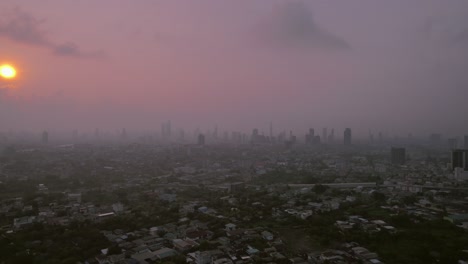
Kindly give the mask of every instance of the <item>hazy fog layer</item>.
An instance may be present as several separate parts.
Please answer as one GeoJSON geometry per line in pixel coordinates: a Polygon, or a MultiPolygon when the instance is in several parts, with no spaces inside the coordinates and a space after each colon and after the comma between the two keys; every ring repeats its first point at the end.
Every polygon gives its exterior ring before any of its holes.
{"type": "Polygon", "coordinates": [[[269,122],[273,121],[276,130],[291,128],[301,132],[310,127],[334,127],[340,135],[344,127],[352,127],[354,134],[367,133],[368,129],[385,131],[396,134],[439,132],[456,135],[468,133],[467,115],[468,111],[468,1],[461,0],[433,1],[426,0],[358,1],[212,1],[88,0],[84,1],[58,0],[1,0],[0,5],[0,62],[10,62],[19,69],[19,78],[14,81],[0,80],[0,129],[114,129],[122,127],[159,130],[161,121],[171,119],[174,127],[200,128],[213,127],[215,123],[224,130],[258,128],[267,132],[269,122]]]}

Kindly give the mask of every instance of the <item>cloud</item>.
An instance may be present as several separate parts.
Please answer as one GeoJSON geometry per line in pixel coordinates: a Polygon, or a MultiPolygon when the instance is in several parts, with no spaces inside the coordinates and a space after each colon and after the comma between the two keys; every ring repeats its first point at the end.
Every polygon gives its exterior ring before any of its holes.
{"type": "Polygon", "coordinates": [[[261,35],[265,41],[275,45],[287,47],[310,48],[315,48],[327,50],[349,50],[350,46],[347,41],[329,32],[318,24],[313,17],[312,13],[304,2],[295,2],[291,3],[283,3],[275,7],[270,16],[261,27],[261,35]]]}
{"type": "Polygon", "coordinates": [[[46,32],[41,27],[45,20],[39,20],[29,13],[25,12],[19,8],[16,7],[7,14],[4,20],[0,20],[0,36],[22,44],[36,46],[48,49],[54,54],[60,56],[78,57],[87,58],[100,58],[105,56],[104,52],[100,51],[90,52],[82,52],[75,43],[69,42],[62,44],[57,44],[49,39],[46,32]]]}
{"type": "Polygon", "coordinates": [[[74,43],[70,42],[65,43],[57,45],[53,47],[53,51],[55,55],[62,56],[86,57],[89,58],[105,58],[106,54],[102,51],[89,52],[85,52],[81,51],[79,47],[74,43]]]}

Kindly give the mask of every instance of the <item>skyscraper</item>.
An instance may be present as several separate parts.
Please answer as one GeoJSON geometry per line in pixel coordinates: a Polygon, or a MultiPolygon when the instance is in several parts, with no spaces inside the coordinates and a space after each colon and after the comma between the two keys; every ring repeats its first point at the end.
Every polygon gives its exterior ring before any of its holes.
{"type": "Polygon", "coordinates": [[[456,168],[461,168],[465,171],[468,171],[468,149],[456,149],[452,151],[452,155],[451,160],[452,170],[454,170],[456,168]]]}
{"type": "Polygon", "coordinates": [[[43,131],[42,136],[42,143],[47,144],[49,139],[48,133],[47,131],[43,131]]]}
{"type": "Polygon", "coordinates": [[[442,139],[442,135],[440,134],[434,133],[430,135],[429,140],[432,145],[440,145],[442,139]]]}
{"type": "Polygon", "coordinates": [[[205,136],[204,134],[200,134],[198,135],[198,139],[197,141],[198,145],[202,145],[201,146],[205,145],[205,136]]]}
{"type": "Polygon", "coordinates": [[[456,149],[458,147],[457,140],[456,138],[449,138],[448,140],[447,138],[448,148],[451,149],[456,149]]]}
{"type": "Polygon", "coordinates": [[[344,145],[351,145],[351,130],[350,128],[346,128],[344,132],[344,145]]]}
{"type": "Polygon", "coordinates": [[[404,165],[406,161],[406,152],[405,148],[398,148],[392,147],[391,150],[391,163],[395,165],[404,165]]]}
{"type": "Polygon", "coordinates": [[[314,129],[312,128],[310,128],[308,133],[305,136],[306,145],[307,144],[312,144],[315,136],[314,131],[314,129]]]}
{"type": "Polygon", "coordinates": [[[328,140],[327,138],[328,143],[333,144],[334,142],[334,130],[332,127],[330,134],[328,136],[328,140]]]}
{"type": "Polygon", "coordinates": [[[128,139],[127,138],[127,133],[125,128],[123,128],[121,134],[121,138],[124,140],[128,139]]]}
{"type": "Polygon", "coordinates": [[[273,140],[273,127],[272,122],[270,122],[269,131],[269,136],[271,143],[273,140]]]}
{"type": "Polygon", "coordinates": [[[170,139],[171,137],[171,124],[170,120],[166,122],[164,122],[162,123],[161,128],[161,137],[164,139],[170,139]]]}
{"type": "Polygon", "coordinates": [[[328,128],[323,128],[322,133],[322,139],[323,143],[326,143],[327,141],[328,136],[327,129],[328,128]]]}

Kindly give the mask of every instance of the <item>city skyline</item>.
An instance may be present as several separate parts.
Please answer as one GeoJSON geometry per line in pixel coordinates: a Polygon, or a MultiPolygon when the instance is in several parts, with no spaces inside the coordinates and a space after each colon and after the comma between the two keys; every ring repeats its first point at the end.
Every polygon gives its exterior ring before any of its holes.
{"type": "Polygon", "coordinates": [[[210,127],[216,124],[228,131],[239,130],[248,131],[256,127],[268,134],[270,120],[277,130],[307,131],[312,126],[318,131],[324,127],[340,130],[350,126],[354,134],[365,136],[368,130],[394,135],[442,133],[448,137],[463,135],[468,132],[468,125],[453,117],[467,112],[468,80],[464,72],[468,64],[466,48],[466,12],[468,3],[460,1],[396,1],[380,3],[365,0],[362,4],[297,1],[251,1],[243,3],[236,1],[201,1],[196,3],[176,1],[147,2],[107,1],[80,3],[57,1],[38,2],[29,0],[7,0],[0,3],[1,16],[0,23],[0,63],[9,63],[17,67],[17,78],[13,80],[0,79],[0,110],[1,130],[89,130],[97,127],[110,130],[123,128],[142,130],[158,129],[161,122],[169,119],[188,127],[210,127]]]}

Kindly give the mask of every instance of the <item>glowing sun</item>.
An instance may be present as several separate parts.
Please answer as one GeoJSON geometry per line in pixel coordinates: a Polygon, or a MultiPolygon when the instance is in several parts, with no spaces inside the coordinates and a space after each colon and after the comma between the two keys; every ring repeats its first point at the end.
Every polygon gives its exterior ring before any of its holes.
{"type": "Polygon", "coordinates": [[[13,66],[6,64],[0,66],[0,76],[6,79],[11,79],[16,77],[16,70],[13,66]]]}

